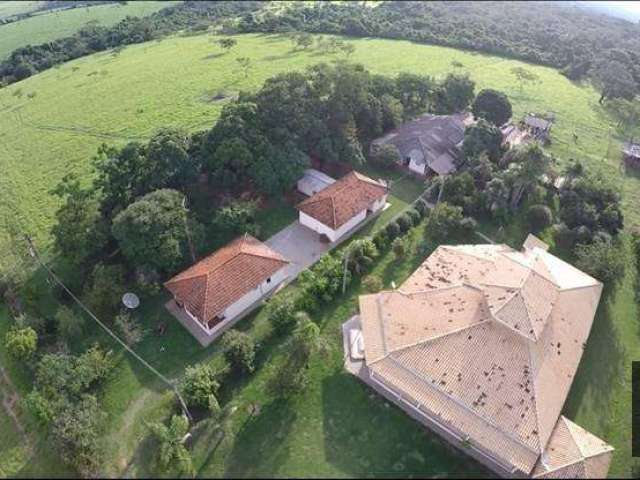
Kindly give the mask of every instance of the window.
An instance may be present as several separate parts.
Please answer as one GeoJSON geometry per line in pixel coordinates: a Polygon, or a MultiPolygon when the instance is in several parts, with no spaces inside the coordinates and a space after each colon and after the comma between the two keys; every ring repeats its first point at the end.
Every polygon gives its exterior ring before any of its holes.
{"type": "Polygon", "coordinates": [[[266,283],[270,283],[271,281],[271,277],[269,277],[268,279],[267,277],[266,283]]]}

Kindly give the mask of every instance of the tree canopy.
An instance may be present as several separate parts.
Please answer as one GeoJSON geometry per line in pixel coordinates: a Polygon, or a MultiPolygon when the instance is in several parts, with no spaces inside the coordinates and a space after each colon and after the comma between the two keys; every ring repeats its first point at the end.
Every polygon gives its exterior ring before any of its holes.
{"type": "Polygon", "coordinates": [[[490,89],[483,89],[476,97],[472,105],[472,112],[476,118],[482,118],[499,127],[506,123],[511,118],[512,112],[512,107],[507,97],[504,93],[490,89]]]}

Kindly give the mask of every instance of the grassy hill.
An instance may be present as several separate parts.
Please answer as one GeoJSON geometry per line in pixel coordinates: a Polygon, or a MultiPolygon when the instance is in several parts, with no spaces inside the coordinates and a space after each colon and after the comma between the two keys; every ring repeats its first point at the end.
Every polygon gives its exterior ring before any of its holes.
{"type": "MultiPolygon", "coordinates": [[[[6,244],[9,230],[25,230],[33,234],[39,243],[46,244],[57,203],[48,192],[67,172],[76,172],[89,182],[91,176],[90,160],[99,144],[146,138],[161,126],[180,126],[195,130],[211,126],[225,102],[212,99],[220,92],[232,95],[242,89],[255,89],[267,78],[278,73],[345,57],[341,55],[324,55],[314,50],[293,52],[290,40],[283,36],[256,35],[237,36],[238,45],[225,55],[206,35],[178,37],[128,47],[118,54],[105,52],[73,61],[0,90],[0,170],[5,173],[0,177],[0,245],[6,244]],[[235,58],[248,56],[253,64],[247,79],[238,71],[235,58]]],[[[506,91],[514,105],[515,117],[530,111],[541,112],[552,111],[556,114],[551,151],[563,161],[572,158],[581,159],[620,182],[628,223],[640,224],[640,179],[620,172],[619,145],[621,138],[613,127],[614,122],[598,104],[598,95],[591,87],[574,84],[551,68],[527,65],[517,61],[440,47],[413,44],[409,42],[371,39],[352,40],[356,50],[349,60],[362,63],[373,72],[394,75],[403,70],[442,76],[453,70],[452,61],[459,61],[481,88],[490,87],[506,91]],[[524,66],[540,76],[540,83],[520,89],[510,71],[513,66],[524,66]],[[573,139],[574,131],[579,136],[576,143],[573,139]]]]}
{"type": "MultiPolygon", "coordinates": [[[[71,35],[90,22],[106,26],[113,25],[128,16],[143,17],[177,2],[164,0],[165,1],[149,1],[129,2],[125,5],[111,4],[92,6],[59,11],[47,12],[19,21],[0,26],[0,60],[8,57],[13,50],[28,44],[35,45],[71,35]]],[[[2,15],[2,3],[0,3],[0,15],[2,15]]]]}
{"type": "Polygon", "coordinates": [[[0,1],[0,19],[3,18],[10,17],[14,15],[31,12],[35,10],[40,7],[43,2],[39,1],[20,1],[11,0],[7,1],[0,1]]]}

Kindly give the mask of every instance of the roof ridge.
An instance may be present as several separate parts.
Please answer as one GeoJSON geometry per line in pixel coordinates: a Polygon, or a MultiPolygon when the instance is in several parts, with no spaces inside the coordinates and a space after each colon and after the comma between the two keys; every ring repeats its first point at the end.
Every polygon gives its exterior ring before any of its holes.
{"type": "Polygon", "coordinates": [[[489,322],[491,320],[487,319],[488,320],[482,320],[476,323],[471,324],[460,327],[435,336],[423,339],[417,342],[394,349],[385,354],[385,358],[390,355],[396,353],[400,353],[404,350],[422,345],[445,337],[454,334],[459,333],[477,326],[479,326],[489,322]]]}
{"type": "MultiPolygon", "coordinates": [[[[535,377],[534,375],[531,382],[533,395],[532,396],[532,407],[535,414],[536,426],[538,442],[538,449],[541,454],[544,450],[547,444],[553,433],[553,427],[549,436],[543,444],[541,436],[540,421],[540,417],[538,409],[537,393],[535,377]]],[[[528,354],[529,360],[529,366],[533,375],[534,365],[532,357],[532,346],[536,343],[527,345],[528,354]]]]}
{"type": "Polygon", "coordinates": [[[572,439],[581,455],[583,460],[589,459],[604,453],[607,453],[613,450],[612,446],[601,440],[605,445],[610,449],[604,450],[594,455],[586,455],[581,446],[581,442],[577,439],[575,434],[581,432],[575,432],[573,427],[577,427],[583,431],[588,435],[600,440],[600,439],[590,432],[571,421],[567,418],[560,414],[560,418],[564,421],[566,427],[570,434],[572,439]]]}

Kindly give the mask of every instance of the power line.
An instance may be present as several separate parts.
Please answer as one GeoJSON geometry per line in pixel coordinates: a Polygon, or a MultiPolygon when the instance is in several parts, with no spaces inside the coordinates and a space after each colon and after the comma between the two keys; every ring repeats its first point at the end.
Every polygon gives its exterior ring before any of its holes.
{"type": "Polygon", "coordinates": [[[172,390],[178,399],[182,409],[189,420],[194,421],[177,387],[168,379],[153,367],[145,360],[141,357],[102,322],[73,294],[52,270],[51,268],[42,261],[31,239],[28,235],[24,235],[29,247],[29,253],[49,274],[54,281],[63,288],[80,307],[108,334],[127,351],[144,366],[152,372],[172,390]]]}

